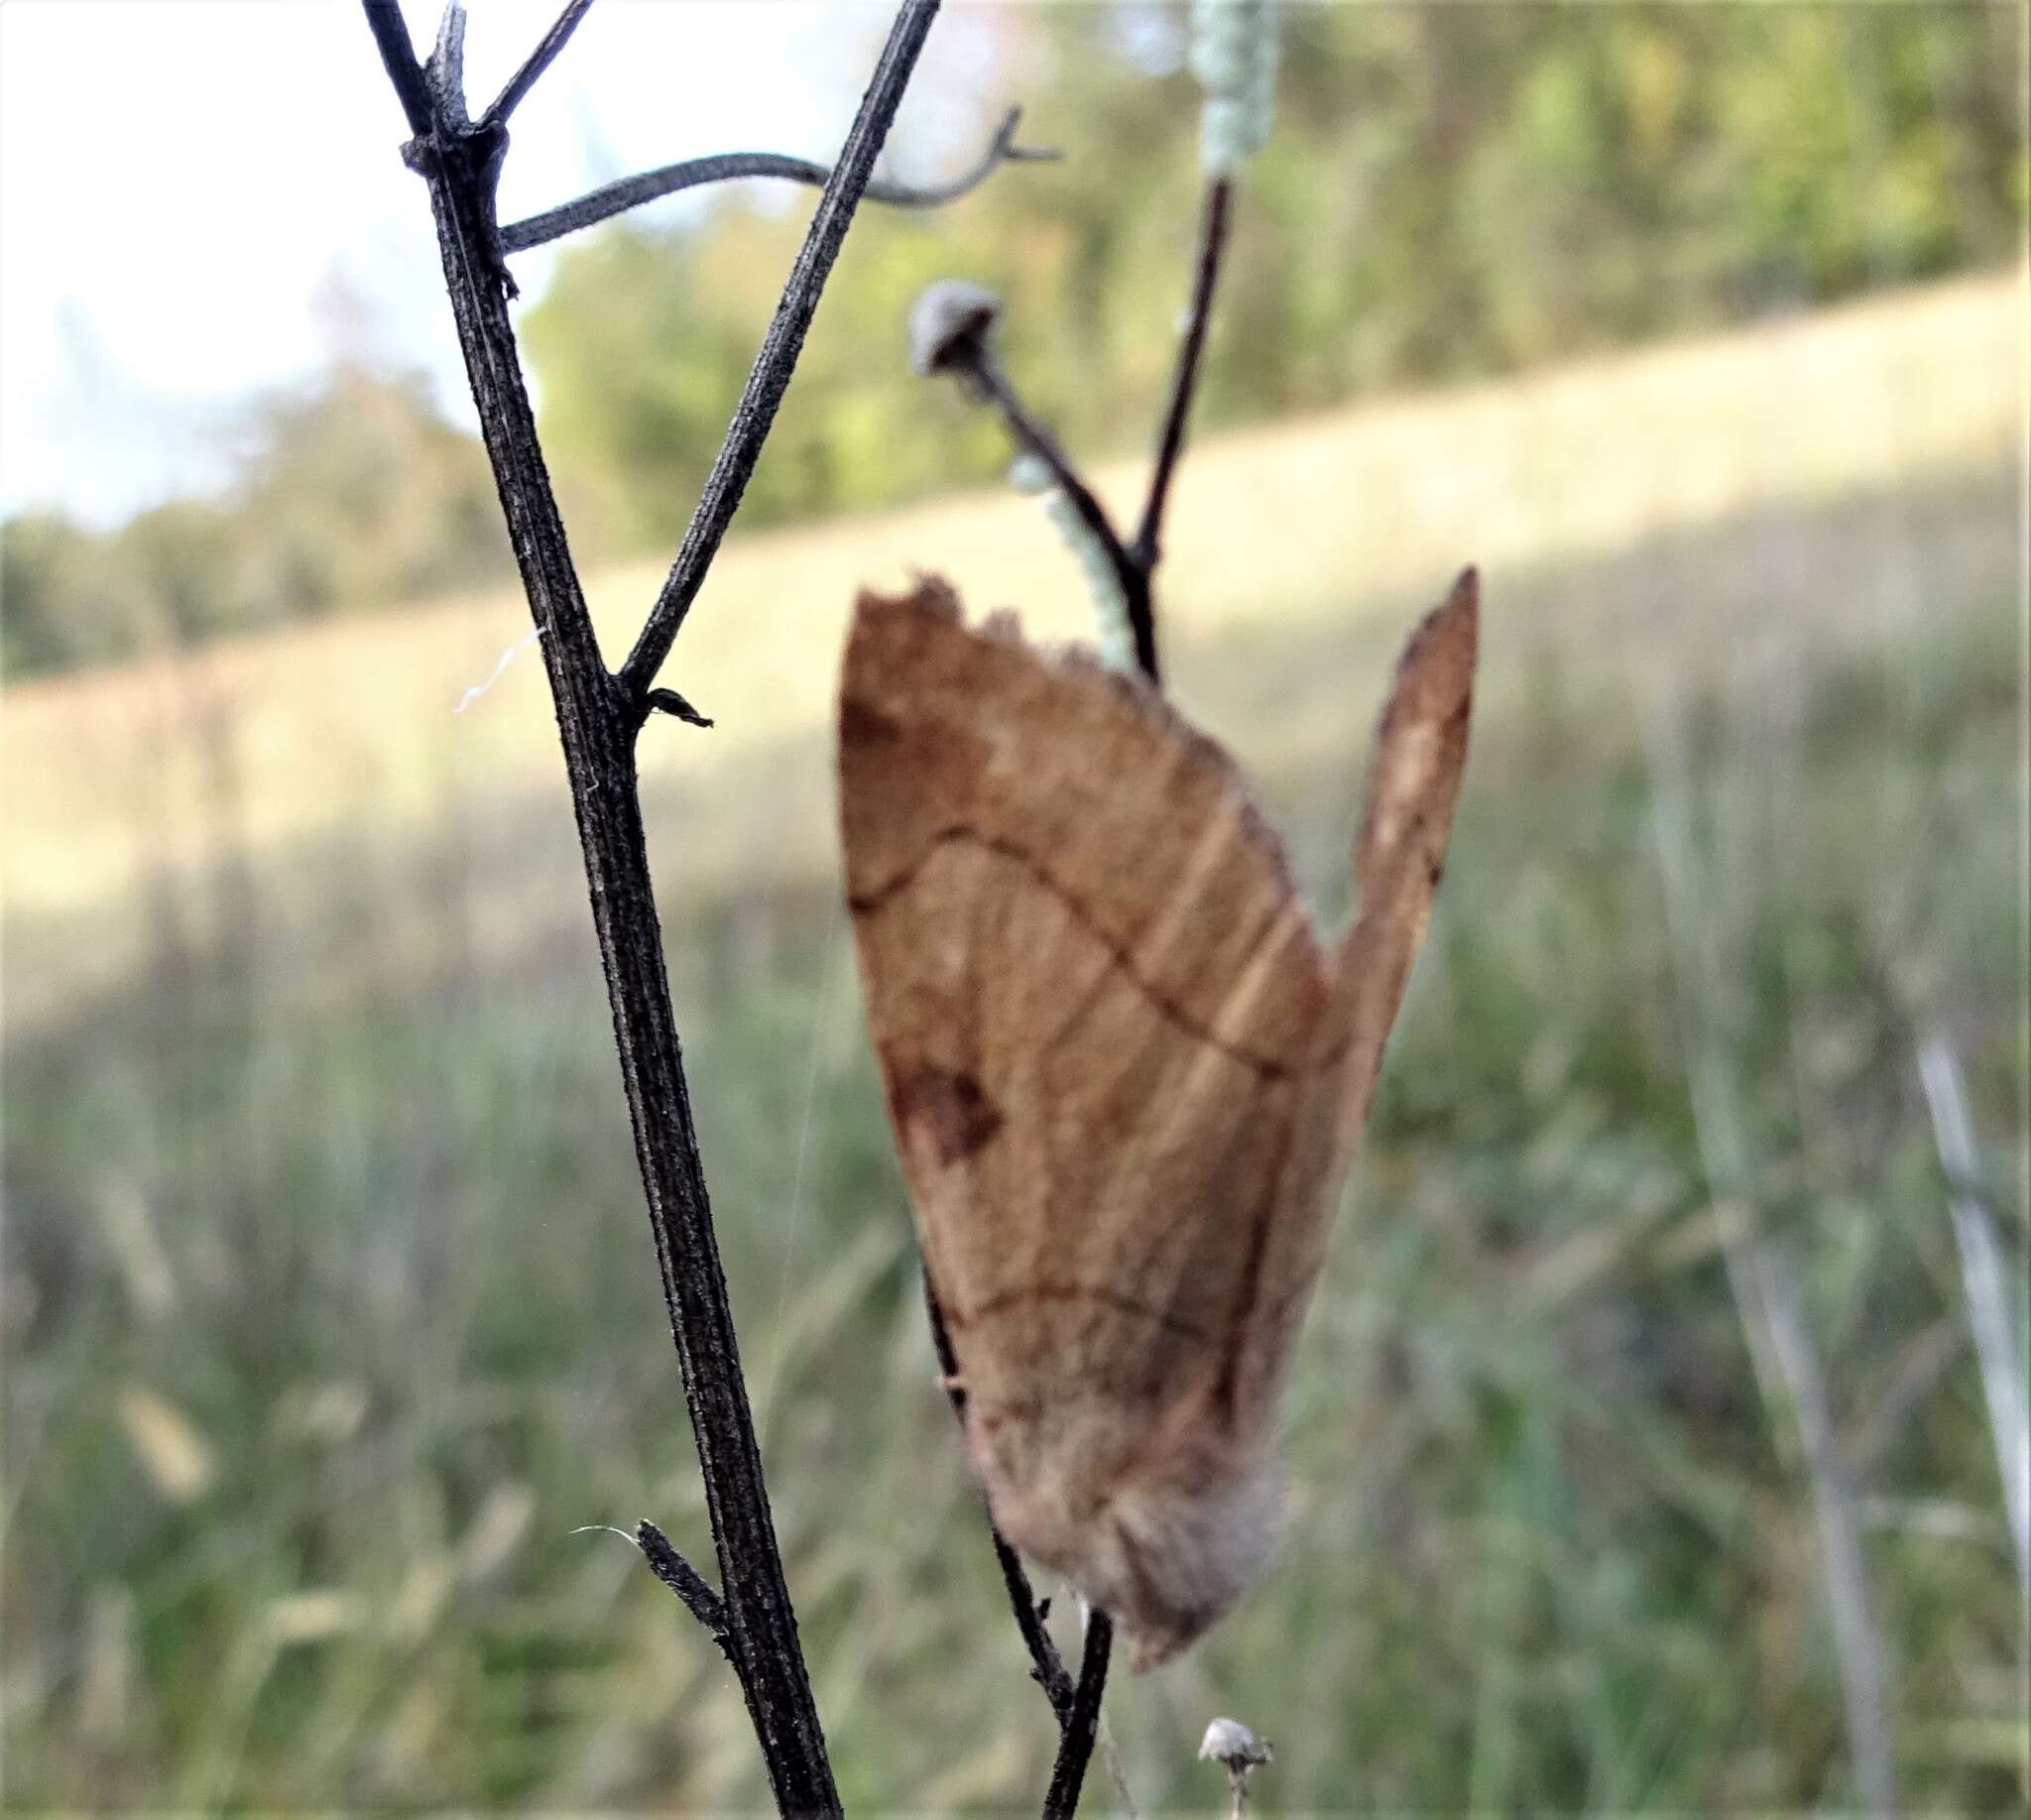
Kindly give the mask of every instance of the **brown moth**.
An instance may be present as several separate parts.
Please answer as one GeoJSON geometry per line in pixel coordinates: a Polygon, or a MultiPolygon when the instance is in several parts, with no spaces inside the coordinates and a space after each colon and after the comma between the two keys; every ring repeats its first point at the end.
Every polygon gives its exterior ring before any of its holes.
{"type": "Polygon", "coordinates": [[[1010,624],[969,631],[949,587],[928,577],[908,596],[861,595],[846,650],[838,730],[844,862],[869,1023],[931,1284],[965,1390],[965,1441],[997,1521],[1014,1542],[1123,1624],[1142,1668],[1167,1660],[1223,1615],[1265,1562],[1278,1530],[1280,1488],[1271,1450],[1274,1404],[1440,875],[1467,749],[1479,589],[1471,568],[1408,642],[1382,714],[1358,856],[1358,916],[1337,948],[1323,948],[1294,893],[1284,855],[1232,760],[1141,679],[1027,646],[1010,624]]]}

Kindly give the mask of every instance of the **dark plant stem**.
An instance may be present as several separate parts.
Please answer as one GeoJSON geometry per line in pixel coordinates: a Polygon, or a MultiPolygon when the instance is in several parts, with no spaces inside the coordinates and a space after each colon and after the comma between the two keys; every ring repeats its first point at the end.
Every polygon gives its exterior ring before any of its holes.
{"type": "Polygon", "coordinates": [[[533,614],[549,634],[541,643],[558,719],[623,1074],[668,1313],[681,1365],[726,1599],[729,1641],[779,1807],[796,1811],[835,1811],[837,1801],[780,1562],[744,1387],[669,995],[639,801],[633,709],[605,669],[538,446],[503,295],[488,257],[490,214],[482,175],[463,143],[423,145],[447,282],[483,432],[533,614]]]}
{"type": "Polygon", "coordinates": [[[655,1523],[644,1520],[637,1523],[634,1539],[654,1573],[686,1607],[731,1659],[732,1651],[725,1604],[655,1523]]]}
{"type": "Polygon", "coordinates": [[[1208,184],[1203,200],[1193,286],[1144,509],[1134,542],[1124,542],[1099,501],[1050,431],[1029,411],[985,341],[954,349],[951,366],[979,399],[996,407],[1016,446],[1042,462],[1108,559],[1120,587],[1139,668],[1153,685],[1161,682],[1155,631],[1153,573],[1161,557],[1161,527],[1171,488],[1185,445],[1191,409],[1199,381],[1215,296],[1229,238],[1234,184],[1225,177],[1208,184]]]}
{"type": "MultiPolygon", "coordinates": [[[[1032,1676],[1043,1689],[1059,1725],[1059,1742],[1042,1811],[1046,1819],[1074,1814],[1098,1734],[1098,1723],[1111,1656],[1112,1623],[1105,1611],[1089,1610],[1079,1680],[1074,1683],[1043,1622],[1043,1613],[1018,1557],[989,1512],[988,1528],[1016,1627],[1032,1658],[1032,1676]]],[[[923,1290],[930,1331],[949,1399],[963,1429],[967,1397],[936,1292],[925,1275],[923,1290]]]]}
{"type": "Polygon", "coordinates": [[[405,21],[396,0],[363,0],[367,23],[412,132],[418,135],[430,130],[430,95],[405,21]]]}
{"type": "MultiPolygon", "coordinates": [[[[1041,461],[1108,557],[1124,596],[1139,668],[1153,686],[1161,686],[1155,637],[1152,576],[1161,555],[1161,525],[1172,481],[1182,455],[1229,232],[1233,182],[1221,178],[1209,184],[1204,198],[1192,294],[1144,510],[1135,542],[1126,546],[1097,498],[1047,428],[1029,412],[985,343],[958,350],[961,374],[979,398],[996,406],[1016,445],[1041,461]]],[[[1016,1619],[1060,1725],[1059,1749],[1042,1810],[1046,1820],[1074,1814],[1095,1743],[1112,1648],[1113,1623],[1105,1611],[1089,1610],[1079,1679],[1073,1686],[1041,1620],[1021,1562],[990,1517],[989,1528],[1016,1619]]],[[[934,1341],[955,1410],[964,1419],[965,1395],[940,1310],[926,1278],[925,1291],[934,1341]]]]}
{"type": "Polygon", "coordinates": [[[826,184],[675,560],[618,679],[629,696],[640,696],[654,682],[733,519],[777,411],[831,268],[904,91],[941,0],[903,0],[850,132],[826,184]]]}
{"type": "Polygon", "coordinates": [[[1196,389],[1230,224],[1233,182],[1224,177],[1209,183],[1204,198],[1193,290],[1144,511],[1132,551],[1146,576],[1160,559],[1160,529],[1171,483],[1183,451],[1190,410],[1196,389]]]}
{"type": "Polygon", "coordinates": [[[1000,411],[1013,442],[1044,464],[1088,531],[1099,542],[1115,573],[1134,638],[1138,667],[1153,685],[1160,682],[1155,637],[1150,570],[1126,546],[1096,495],[1078,473],[1050,431],[1028,411],[1005,371],[989,352],[983,350],[960,369],[981,397],[1000,411]]]}
{"type": "Polygon", "coordinates": [[[484,112],[479,123],[483,129],[503,125],[559,54],[590,8],[593,0],[568,0],[545,34],[484,112]]]}
{"type": "Polygon", "coordinates": [[[1044,1820],[1067,1820],[1076,1812],[1086,1770],[1096,1743],[1100,1711],[1109,1666],[1113,1633],[1112,1621],[1105,1612],[1095,1609],[1088,1611],[1081,1667],[1071,1711],[1062,1728],[1059,1749],[1042,1810],[1044,1820]]]}
{"type": "MultiPolygon", "coordinates": [[[[1043,1622],[1043,1612],[1015,1548],[1001,1531],[990,1511],[986,1521],[1016,1627],[1033,1661],[1031,1673],[1044,1692],[1063,1731],[1074,1707],[1075,1685],[1043,1622]]],[[[927,1274],[923,1280],[923,1293],[928,1321],[948,1399],[964,1430],[967,1395],[957,1373],[957,1364],[940,1304],[927,1274]]]]}
{"type": "MultiPolygon", "coordinates": [[[[606,670],[544,466],[509,317],[494,196],[507,136],[497,116],[472,125],[458,80],[461,22],[454,6],[428,68],[418,64],[400,11],[383,0],[365,0],[367,19],[414,135],[404,158],[427,181],[449,301],[515,555],[538,627],[557,716],[623,1076],[668,1314],[682,1373],[723,1589],[718,1595],[666,1544],[644,1548],[726,1650],[740,1680],[777,1803],[783,1812],[837,1814],[839,1805],[777,1548],[709,1205],[668,987],[641,815],[635,742],[649,705],[647,682],[674,631],[667,588],[643,638],[657,657],[626,683],[606,670]]],[[[907,82],[938,0],[905,0],[789,283],[693,530],[676,571],[694,594],[772,421],[833,258],[907,82]]],[[[569,7],[524,70],[547,61],[581,11],[569,7]]],[[[503,91],[508,106],[525,93],[534,73],[503,91]]]]}

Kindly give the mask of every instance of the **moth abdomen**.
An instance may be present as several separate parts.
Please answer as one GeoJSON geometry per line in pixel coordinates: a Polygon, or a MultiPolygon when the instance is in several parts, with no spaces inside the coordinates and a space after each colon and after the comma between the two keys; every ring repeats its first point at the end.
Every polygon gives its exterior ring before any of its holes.
{"type": "Polygon", "coordinates": [[[1271,1456],[1253,1440],[1222,1435],[1209,1423],[1167,1424],[1155,1434],[1121,1406],[1094,1402],[1076,1411],[970,1411],[968,1435],[996,1521],[1023,1552],[1065,1577],[1090,1604],[1112,1614],[1132,1638],[1137,1670],[1157,1666],[1184,1648],[1227,1613],[1269,1561],[1282,1527],[1281,1474],[1271,1456]]]}

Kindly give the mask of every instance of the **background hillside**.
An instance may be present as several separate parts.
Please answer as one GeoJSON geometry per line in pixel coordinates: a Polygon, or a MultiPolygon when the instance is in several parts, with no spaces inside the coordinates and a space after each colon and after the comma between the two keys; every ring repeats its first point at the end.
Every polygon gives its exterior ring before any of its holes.
{"type": "MultiPolygon", "coordinates": [[[[1483,565],[1489,638],[1454,856],[1291,1387],[1292,1534],[1258,1591],[1177,1668],[1113,1684],[1088,1811],[1216,1808],[1225,1790],[1191,1755],[1208,1717],[1233,1712],[1277,1741],[1256,1811],[1857,1809],[1872,1760],[1913,1810],[2007,1811],[2026,1801],[2025,1561],[2003,1486],[2025,1455],[1983,1376],[2026,1357],[2024,437],[2023,142],[2009,130],[2022,28],[2000,8],[1325,8],[1300,19],[1278,146],[1245,186],[1238,284],[1212,343],[1214,420],[1182,477],[1162,602],[1172,691],[1254,776],[1321,919],[1343,915],[1365,737],[1399,639],[1464,560],[1483,565]],[[1983,1334],[1975,1226],[1997,1245],[2004,1333],[1983,1334]]],[[[492,500],[423,393],[360,360],[304,401],[234,499],[183,502],[110,536],[9,526],[4,620],[53,599],[42,667],[0,698],[5,998],[0,1732],[11,1806],[755,1809],[767,1796],[733,1678],[621,1538],[585,1526],[656,1518],[694,1559],[711,1551],[632,1156],[543,679],[528,652],[454,716],[528,625],[520,595],[483,575],[492,500]],[[203,552],[290,527],[323,604],[246,612],[203,552]],[[136,591],[18,592],[31,535],[136,591]]],[[[926,565],[1051,637],[1084,634],[1075,567],[955,401],[884,369],[913,285],[957,269],[1011,292],[1011,357],[1117,501],[1131,499],[1188,247],[1194,121],[1166,12],[1012,8],[995,77],[1067,163],[1007,174],[961,210],[859,227],[757,497],[677,648],[670,676],[720,724],[651,727],[643,752],[670,973],[788,1571],[845,1798],[855,1810],[1008,1810],[1042,1788],[1053,1733],[1013,1632],[924,1335],[908,1217],[862,1032],[833,849],[829,707],[851,592],[926,565]]],[[[801,215],[727,208],[690,236],[606,235],[525,312],[609,652],[638,624],[801,215]]]]}
{"type": "MultiPolygon", "coordinates": [[[[1203,400],[1207,422],[1241,423],[1784,311],[2011,257],[2026,216],[2015,15],[2006,7],[1439,6],[1292,7],[1275,140],[1254,167],[1223,308],[1228,339],[1203,400]]],[[[969,155],[1004,104],[1026,103],[1026,138],[1068,156],[1011,173],[953,208],[870,212],[850,242],[747,508],[750,526],[879,507],[991,477],[1005,457],[993,425],[928,399],[905,373],[897,324],[923,283],[956,272],[988,282],[1011,299],[1011,345],[1037,403],[1078,447],[1120,452],[1151,417],[1167,366],[1193,213],[1195,101],[1179,9],[1118,5],[1002,7],[966,20],[986,66],[967,87],[969,155]]],[[[105,531],[44,509],[0,525],[7,678],[186,645],[249,628],[390,607],[509,572],[479,446],[445,421],[419,373],[391,365],[370,310],[337,272],[321,304],[331,352],[321,376],[241,402],[234,415],[239,478],[224,493],[179,498],[105,531]]],[[[744,184],[675,223],[613,225],[567,252],[523,315],[548,445],[578,548],[596,559],[658,550],[678,538],[801,228],[801,205],[783,185],[744,184]]]]}

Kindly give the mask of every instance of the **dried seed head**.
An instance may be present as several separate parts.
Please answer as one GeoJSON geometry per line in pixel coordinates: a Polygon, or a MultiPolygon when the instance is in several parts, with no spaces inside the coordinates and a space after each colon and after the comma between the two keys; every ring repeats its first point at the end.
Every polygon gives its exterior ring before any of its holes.
{"type": "Polygon", "coordinates": [[[1001,298],[985,288],[965,280],[942,280],[924,289],[911,308],[906,332],[911,369],[920,377],[971,366],[988,353],[993,331],[1002,309],[1001,298]]]}
{"type": "Polygon", "coordinates": [[[1273,1760],[1273,1747],[1265,1740],[1259,1740],[1240,1721],[1222,1717],[1209,1723],[1198,1753],[1200,1759],[1220,1761],[1227,1769],[1231,1797],[1230,1820],[1246,1820],[1248,1784],[1253,1772],[1273,1760]]]}
{"type": "Polygon", "coordinates": [[[1273,1748],[1265,1741],[1258,1739],[1238,1720],[1222,1717],[1213,1720],[1205,1732],[1198,1754],[1201,1760],[1219,1760],[1233,1772],[1263,1765],[1272,1759],[1273,1748]]]}

